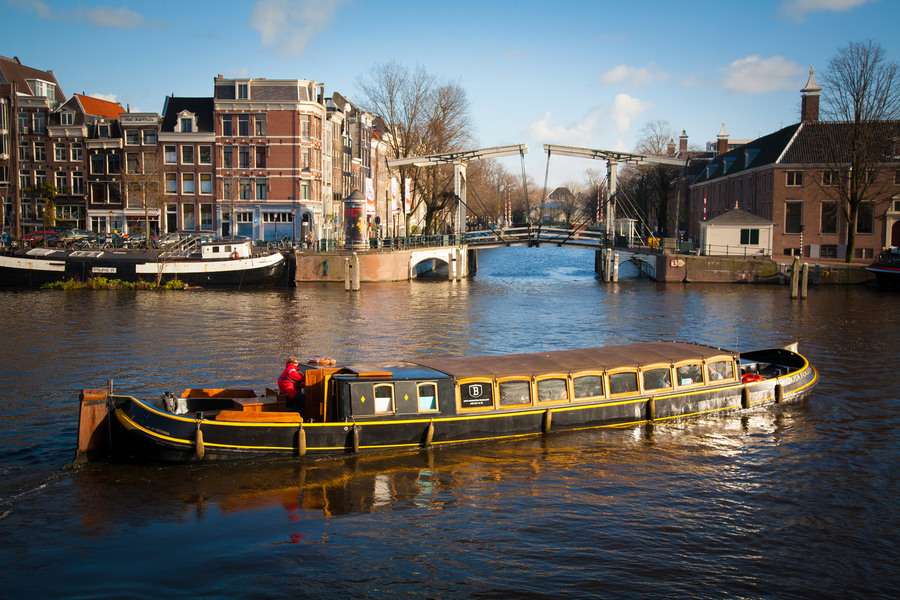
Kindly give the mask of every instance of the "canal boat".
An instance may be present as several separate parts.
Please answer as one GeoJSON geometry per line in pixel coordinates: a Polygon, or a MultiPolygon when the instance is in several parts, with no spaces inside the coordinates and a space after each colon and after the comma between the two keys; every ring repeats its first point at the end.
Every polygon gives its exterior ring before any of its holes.
{"type": "Polygon", "coordinates": [[[34,248],[0,255],[0,287],[37,287],[50,282],[73,279],[82,281],[95,277],[128,281],[166,281],[177,279],[190,285],[205,286],[246,286],[282,283],[286,278],[286,258],[278,251],[256,251],[249,240],[221,241],[204,241],[195,237],[182,239],[167,249],[96,248],[73,250],[57,248],[34,248]]]}
{"type": "Polygon", "coordinates": [[[313,360],[300,365],[305,376],[303,401],[291,407],[271,389],[261,395],[250,389],[186,389],[177,397],[168,393],[156,400],[146,400],[109,390],[85,390],[82,394],[78,454],[83,457],[101,455],[180,462],[217,458],[239,458],[265,455],[316,456],[516,439],[559,431],[595,428],[623,428],[800,400],[809,394],[817,381],[817,370],[794,348],[738,352],[686,342],[652,342],[584,349],[497,356],[463,357],[430,357],[411,362],[338,366],[326,360],[313,360]]]}
{"type": "Polygon", "coordinates": [[[866,270],[874,274],[877,280],[878,286],[884,289],[896,290],[900,289],[900,248],[894,247],[882,252],[874,263],[867,267],[866,270]]]}

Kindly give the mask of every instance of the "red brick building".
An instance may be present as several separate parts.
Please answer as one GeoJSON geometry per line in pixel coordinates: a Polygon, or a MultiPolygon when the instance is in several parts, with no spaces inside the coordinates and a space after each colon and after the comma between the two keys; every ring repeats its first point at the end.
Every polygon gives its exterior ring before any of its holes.
{"type": "Polygon", "coordinates": [[[307,233],[320,238],[323,217],[322,188],[322,141],[326,110],[323,86],[309,80],[229,79],[217,75],[214,81],[214,120],[216,152],[216,189],[220,197],[219,210],[221,223],[232,220],[231,209],[234,205],[235,230],[241,235],[263,240],[302,240],[307,233]]]}
{"type": "Polygon", "coordinates": [[[214,102],[212,97],[182,97],[168,96],[164,104],[159,142],[160,154],[163,174],[164,204],[163,230],[168,233],[176,231],[216,231],[225,236],[232,236],[230,214],[216,219],[216,212],[214,102]]]}
{"type": "MultiPolygon", "coordinates": [[[[703,165],[690,187],[690,236],[697,240],[701,222],[738,207],[773,222],[773,256],[800,255],[816,258],[843,258],[846,252],[847,222],[840,207],[835,187],[840,182],[843,165],[834,159],[835,140],[841,140],[845,124],[819,121],[819,96],[821,91],[812,72],[802,92],[801,121],[722,154],[703,165]]],[[[878,123],[878,137],[886,148],[884,161],[874,172],[867,193],[870,199],[861,205],[857,227],[855,259],[870,260],[884,247],[900,244],[900,147],[900,122],[878,123]]]]}

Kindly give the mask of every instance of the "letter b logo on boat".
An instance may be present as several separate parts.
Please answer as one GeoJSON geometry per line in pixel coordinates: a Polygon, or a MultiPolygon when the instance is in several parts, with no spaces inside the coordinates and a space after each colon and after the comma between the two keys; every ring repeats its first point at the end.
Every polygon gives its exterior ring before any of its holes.
{"type": "Polygon", "coordinates": [[[473,384],[469,386],[469,397],[474,399],[482,397],[482,386],[479,384],[473,384]]]}

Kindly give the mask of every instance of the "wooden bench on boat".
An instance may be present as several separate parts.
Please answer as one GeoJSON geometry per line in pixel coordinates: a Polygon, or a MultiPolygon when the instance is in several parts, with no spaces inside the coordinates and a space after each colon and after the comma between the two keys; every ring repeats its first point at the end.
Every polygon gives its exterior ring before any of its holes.
{"type": "Polygon", "coordinates": [[[212,388],[188,388],[181,393],[181,397],[196,401],[204,399],[217,400],[211,407],[220,407],[214,417],[216,421],[300,423],[304,422],[299,412],[289,409],[286,402],[280,399],[277,392],[267,388],[265,396],[257,396],[254,390],[246,389],[212,388]]]}

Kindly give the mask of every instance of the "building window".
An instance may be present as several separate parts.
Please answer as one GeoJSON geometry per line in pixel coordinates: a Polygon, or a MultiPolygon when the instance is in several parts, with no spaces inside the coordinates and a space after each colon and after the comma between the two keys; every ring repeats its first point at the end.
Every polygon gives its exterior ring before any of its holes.
{"type": "Polygon", "coordinates": [[[116,153],[111,153],[107,156],[108,172],[111,174],[115,174],[120,172],[120,156],[116,153]]]}
{"type": "Polygon", "coordinates": [[[43,143],[34,143],[34,160],[37,162],[42,162],[46,161],[46,157],[45,146],[43,143]]]}
{"type": "Polygon", "coordinates": [[[66,172],[57,172],[55,175],[55,185],[57,193],[68,193],[68,178],[66,172]]]}
{"type": "Polygon", "coordinates": [[[255,149],[256,168],[266,168],[266,146],[256,146],[255,149]]]}
{"type": "Polygon", "coordinates": [[[874,255],[874,250],[871,248],[856,248],[854,254],[855,254],[855,258],[860,259],[873,259],[874,255]]]}
{"type": "Polygon", "coordinates": [[[249,178],[241,178],[239,184],[239,198],[242,200],[253,200],[253,193],[251,181],[249,178]]]}
{"type": "Polygon", "coordinates": [[[177,231],[177,204],[166,204],[166,232],[172,232],[177,231]]]}
{"type": "Polygon", "coordinates": [[[140,145],[140,130],[130,129],[126,131],[126,145],[140,145]]]}
{"type": "Polygon", "coordinates": [[[34,133],[42,134],[46,132],[47,114],[43,111],[39,111],[34,113],[34,133]]]}
{"type": "Polygon", "coordinates": [[[72,177],[72,193],[80,195],[84,194],[84,177],[83,173],[79,171],[80,172],[73,172],[72,177]]]}
{"type": "Polygon", "coordinates": [[[840,180],[840,176],[839,171],[835,170],[827,170],[822,172],[822,180],[823,186],[837,186],[840,180]]]}
{"type": "Polygon", "coordinates": [[[32,161],[32,145],[25,143],[19,143],[19,151],[18,153],[20,161],[32,161]]]}
{"type": "Polygon", "coordinates": [[[798,187],[803,185],[803,171],[786,171],[786,185],[792,187],[798,187]]]}
{"type": "Polygon", "coordinates": [[[246,137],[250,135],[249,122],[249,115],[238,115],[238,136],[242,137],[246,137]]]}
{"type": "Polygon", "coordinates": [[[192,195],[196,193],[195,184],[195,178],[193,173],[183,173],[182,176],[182,194],[190,194],[192,195]]]}
{"type": "Polygon", "coordinates": [[[209,231],[213,230],[213,209],[212,204],[206,203],[202,203],[200,206],[200,230],[209,231]]]}
{"type": "Polygon", "coordinates": [[[71,145],[71,160],[74,161],[81,162],[83,159],[83,147],[81,143],[76,142],[71,145]]]}
{"type": "Polygon", "coordinates": [[[255,132],[255,136],[265,136],[267,131],[266,122],[266,114],[258,114],[254,116],[255,132]]]}
{"type": "Polygon", "coordinates": [[[29,113],[25,111],[20,111],[18,114],[18,129],[20,133],[27,133],[26,129],[29,127],[30,122],[29,113]]]}
{"type": "Polygon", "coordinates": [[[233,136],[233,115],[222,115],[222,136],[229,137],[233,136]]]}
{"type": "Polygon", "coordinates": [[[759,245],[759,229],[755,228],[746,228],[740,230],[740,245],[759,245]]]}
{"type": "Polygon", "coordinates": [[[156,145],[158,142],[158,136],[156,130],[143,130],[142,133],[143,145],[156,145]]]}
{"type": "Polygon", "coordinates": [[[233,191],[231,179],[225,178],[223,181],[223,191],[222,200],[231,200],[233,191]]]}
{"type": "Polygon", "coordinates": [[[8,167],[5,165],[0,165],[0,183],[8,183],[9,179],[8,178],[8,167]]]}
{"type": "Polygon", "coordinates": [[[207,145],[201,145],[199,148],[199,164],[204,165],[208,165],[212,163],[212,147],[207,145]]]}
{"type": "Polygon", "coordinates": [[[90,166],[91,166],[90,172],[93,174],[105,174],[105,159],[104,155],[98,152],[94,152],[96,153],[91,154],[90,166]]]}
{"type": "Polygon", "coordinates": [[[249,92],[249,83],[236,83],[236,99],[250,99],[249,92]]]}
{"type": "Polygon", "coordinates": [[[47,184],[47,180],[46,171],[39,171],[41,170],[35,172],[35,183],[36,187],[41,187],[47,184]]]}
{"type": "Polygon", "coordinates": [[[223,166],[226,168],[233,168],[234,165],[233,160],[233,146],[228,145],[223,147],[223,166]]]}
{"type": "Polygon", "coordinates": [[[837,245],[820,245],[820,258],[837,258],[837,245]]]}
{"type": "Polygon", "coordinates": [[[239,168],[244,169],[250,169],[250,147],[246,146],[240,146],[239,149],[239,168]]]}
{"type": "Polygon", "coordinates": [[[895,171],[894,184],[896,185],[900,185],[900,169],[899,169],[895,171]]]}
{"type": "Polygon", "coordinates": [[[309,169],[311,165],[310,164],[310,150],[307,148],[303,148],[301,155],[301,167],[304,169],[309,169]]]}
{"type": "Polygon", "coordinates": [[[182,164],[186,164],[190,165],[194,164],[194,145],[183,145],[181,148],[181,160],[182,164]]]}
{"type": "Polygon", "coordinates": [[[66,161],[67,153],[66,149],[66,145],[61,143],[54,144],[54,158],[56,162],[62,162],[66,161]]]}
{"type": "Polygon", "coordinates": [[[212,175],[208,173],[200,173],[200,193],[205,195],[209,195],[213,193],[213,188],[212,175]]]}
{"type": "Polygon", "coordinates": [[[860,234],[871,234],[874,230],[874,204],[869,202],[864,202],[859,205],[857,217],[856,232],[860,234]]]}
{"type": "Polygon", "coordinates": [[[165,188],[166,194],[177,194],[177,173],[166,173],[165,176],[166,187],[165,188]]]}
{"type": "Polygon", "coordinates": [[[836,234],[837,232],[838,206],[836,202],[823,202],[821,206],[821,233],[826,234],[836,234]]]}
{"type": "Polygon", "coordinates": [[[180,120],[180,132],[185,133],[193,133],[193,119],[189,117],[181,117],[180,120]]]}
{"type": "Polygon", "coordinates": [[[309,184],[306,182],[302,182],[300,187],[301,191],[301,200],[310,200],[309,184]]]}
{"type": "Polygon", "coordinates": [[[109,124],[99,124],[96,129],[98,138],[110,138],[110,128],[109,124]]]}
{"type": "Polygon", "coordinates": [[[74,124],[74,113],[67,111],[61,113],[60,121],[62,126],[69,126],[74,124]]]}
{"type": "Polygon", "coordinates": [[[267,200],[268,184],[266,178],[257,178],[256,181],[256,198],[259,200],[267,200]]]}
{"type": "Polygon", "coordinates": [[[264,223],[293,223],[293,213],[289,211],[280,211],[278,212],[262,212],[262,218],[264,223]]]}
{"type": "Polygon", "coordinates": [[[803,228],[802,211],[802,202],[793,201],[793,202],[785,202],[785,234],[797,234],[801,233],[803,228]]]}
{"type": "Polygon", "coordinates": [[[135,153],[128,153],[126,156],[126,172],[132,174],[138,173],[140,172],[138,155],[135,153]]]}
{"type": "Polygon", "coordinates": [[[164,145],[164,160],[165,164],[177,164],[177,151],[175,145],[164,145]]]}
{"type": "Polygon", "coordinates": [[[31,185],[32,178],[31,175],[31,171],[24,170],[20,171],[19,178],[19,187],[21,191],[26,191],[31,185]]]}
{"type": "Polygon", "coordinates": [[[182,229],[189,231],[193,231],[196,227],[195,218],[195,209],[194,204],[182,204],[182,229]]]}
{"type": "Polygon", "coordinates": [[[94,182],[90,183],[90,192],[91,202],[97,204],[107,203],[107,189],[105,184],[94,182]]]}

